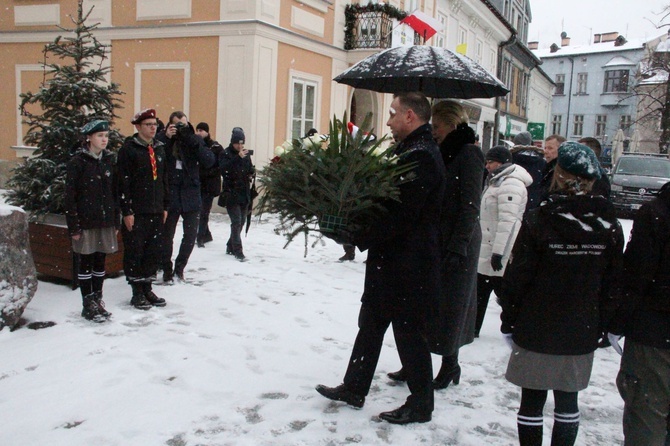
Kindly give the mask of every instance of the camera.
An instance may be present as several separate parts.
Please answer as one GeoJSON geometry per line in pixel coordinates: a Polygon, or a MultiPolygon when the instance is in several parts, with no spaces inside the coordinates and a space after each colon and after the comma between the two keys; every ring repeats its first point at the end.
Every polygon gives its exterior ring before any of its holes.
{"type": "Polygon", "coordinates": [[[252,149],[248,150],[247,149],[247,153],[248,155],[252,155],[254,154],[254,150],[252,149]]]}

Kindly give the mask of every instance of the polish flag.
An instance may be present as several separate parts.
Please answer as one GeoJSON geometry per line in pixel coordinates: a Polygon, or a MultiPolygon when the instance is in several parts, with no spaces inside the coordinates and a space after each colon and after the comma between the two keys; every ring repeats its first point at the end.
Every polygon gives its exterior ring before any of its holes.
{"type": "Polygon", "coordinates": [[[405,23],[408,25],[421,35],[426,40],[430,39],[435,34],[443,29],[444,27],[438,20],[428,15],[417,9],[410,15],[403,19],[400,23],[405,23]]]}

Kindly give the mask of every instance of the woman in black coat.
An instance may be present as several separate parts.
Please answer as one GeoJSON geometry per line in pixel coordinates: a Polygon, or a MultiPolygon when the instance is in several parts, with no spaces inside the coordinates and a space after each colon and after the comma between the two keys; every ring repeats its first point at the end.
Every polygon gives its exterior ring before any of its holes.
{"type": "Polygon", "coordinates": [[[79,255],[80,260],[78,280],[83,302],[82,317],[95,322],[103,322],[111,316],[105,309],[102,299],[102,290],[105,273],[105,255],[118,251],[117,232],[120,222],[120,216],[116,200],[114,155],[107,150],[109,123],[103,120],[94,120],[82,127],[82,133],[86,135],[86,143],[72,158],[67,165],[65,206],[68,229],[72,240],[73,251],[79,255]]]}
{"type": "Polygon", "coordinates": [[[560,145],[549,198],[539,207],[529,212],[522,225],[504,276],[500,302],[503,308],[501,331],[512,350],[506,374],[507,380],[523,388],[517,420],[520,445],[542,445],[543,410],[548,390],[553,390],[555,403],[552,444],[574,445],[579,424],[578,392],[587,387],[592,368],[594,352],[603,333],[603,326],[611,287],[622,262],[623,234],[612,204],[601,196],[594,196],[590,192],[594,182],[600,175],[600,166],[592,150],[578,143],[567,142],[560,145]]]}
{"type": "MultiPolygon", "coordinates": [[[[468,115],[458,102],[442,101],[432,107],[432,135],[439,145],[442,158],[446,168],[446,185],[440,220],[441,243],[441,294],[436,306],[431,313],[429,321],[429,339],[431,352],[442,356],[441,368],[433,381],[434,389],[444,389],[452,382],[459,384],[461,372],[458,357],[460,347],[473,342],[477,309],[476,285],[478,256],[481,243],[481,232],[479,216],[484,170],[484,158],[480,148],[475,145],[475,133],[468,125],[468,115]]],[[[390,379],[405,380],[403,370],[389,374],[390,379]]]]}

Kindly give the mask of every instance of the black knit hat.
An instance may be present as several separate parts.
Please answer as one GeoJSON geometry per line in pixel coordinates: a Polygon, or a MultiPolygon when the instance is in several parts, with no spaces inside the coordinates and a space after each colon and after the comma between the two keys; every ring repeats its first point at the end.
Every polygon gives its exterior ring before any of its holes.
{"type": "Polygon", "coordinates": [[[500,145],[492,147],[486,154],[485,157],[486,161],[495,161],[499,162],[503,164],[510,163],[512,162],[512,155],[510,151],[505,146],[500,145]]]}
{"type": "Polygon", "coordinates": [[[196,129],[197,130],[203,130],[208,133],[209,133],[209,125],[205,122],[201,122],[197,124],[196,129]]]}
{"type": "Polygon", "coordinates": [[[245,135],[243,129],[239,127],[235,127],[232,131],[231,137],[231,141],[229,141],[233,144],[238,143],[244,144],[245,142],[245,135]]]}

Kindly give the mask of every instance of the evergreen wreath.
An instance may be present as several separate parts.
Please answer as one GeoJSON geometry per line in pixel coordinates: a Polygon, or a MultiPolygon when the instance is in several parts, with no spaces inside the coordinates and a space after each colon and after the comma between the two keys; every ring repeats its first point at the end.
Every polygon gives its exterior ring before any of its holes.
{"type": "Polygon", "coordinates": [[[305,233],[305,256],[307,252],[309,232],[318,232],[317,243],[321,238],[323,232],[354,227],[366,228],[378,223],[386,211],[383,203],[387,200],[400,200],[399,184],[413,180],[414,163],[398,164],[398,157],[393,152],[393,147],[383,148],[386,138],[376,138],[370,133],[364,133],[363,128],[369,128],[370,114],[354,138],[347,129],[345,116],[342,121],[334,117],[330,124],[328,138],[318,136],[287,142],[275,149],[277,156],[258,174],[261,196],[258,205],[259,212],[278,214],[280,222],[274,232],[287,236],[287,247],[299,233],[305,233]]]}

